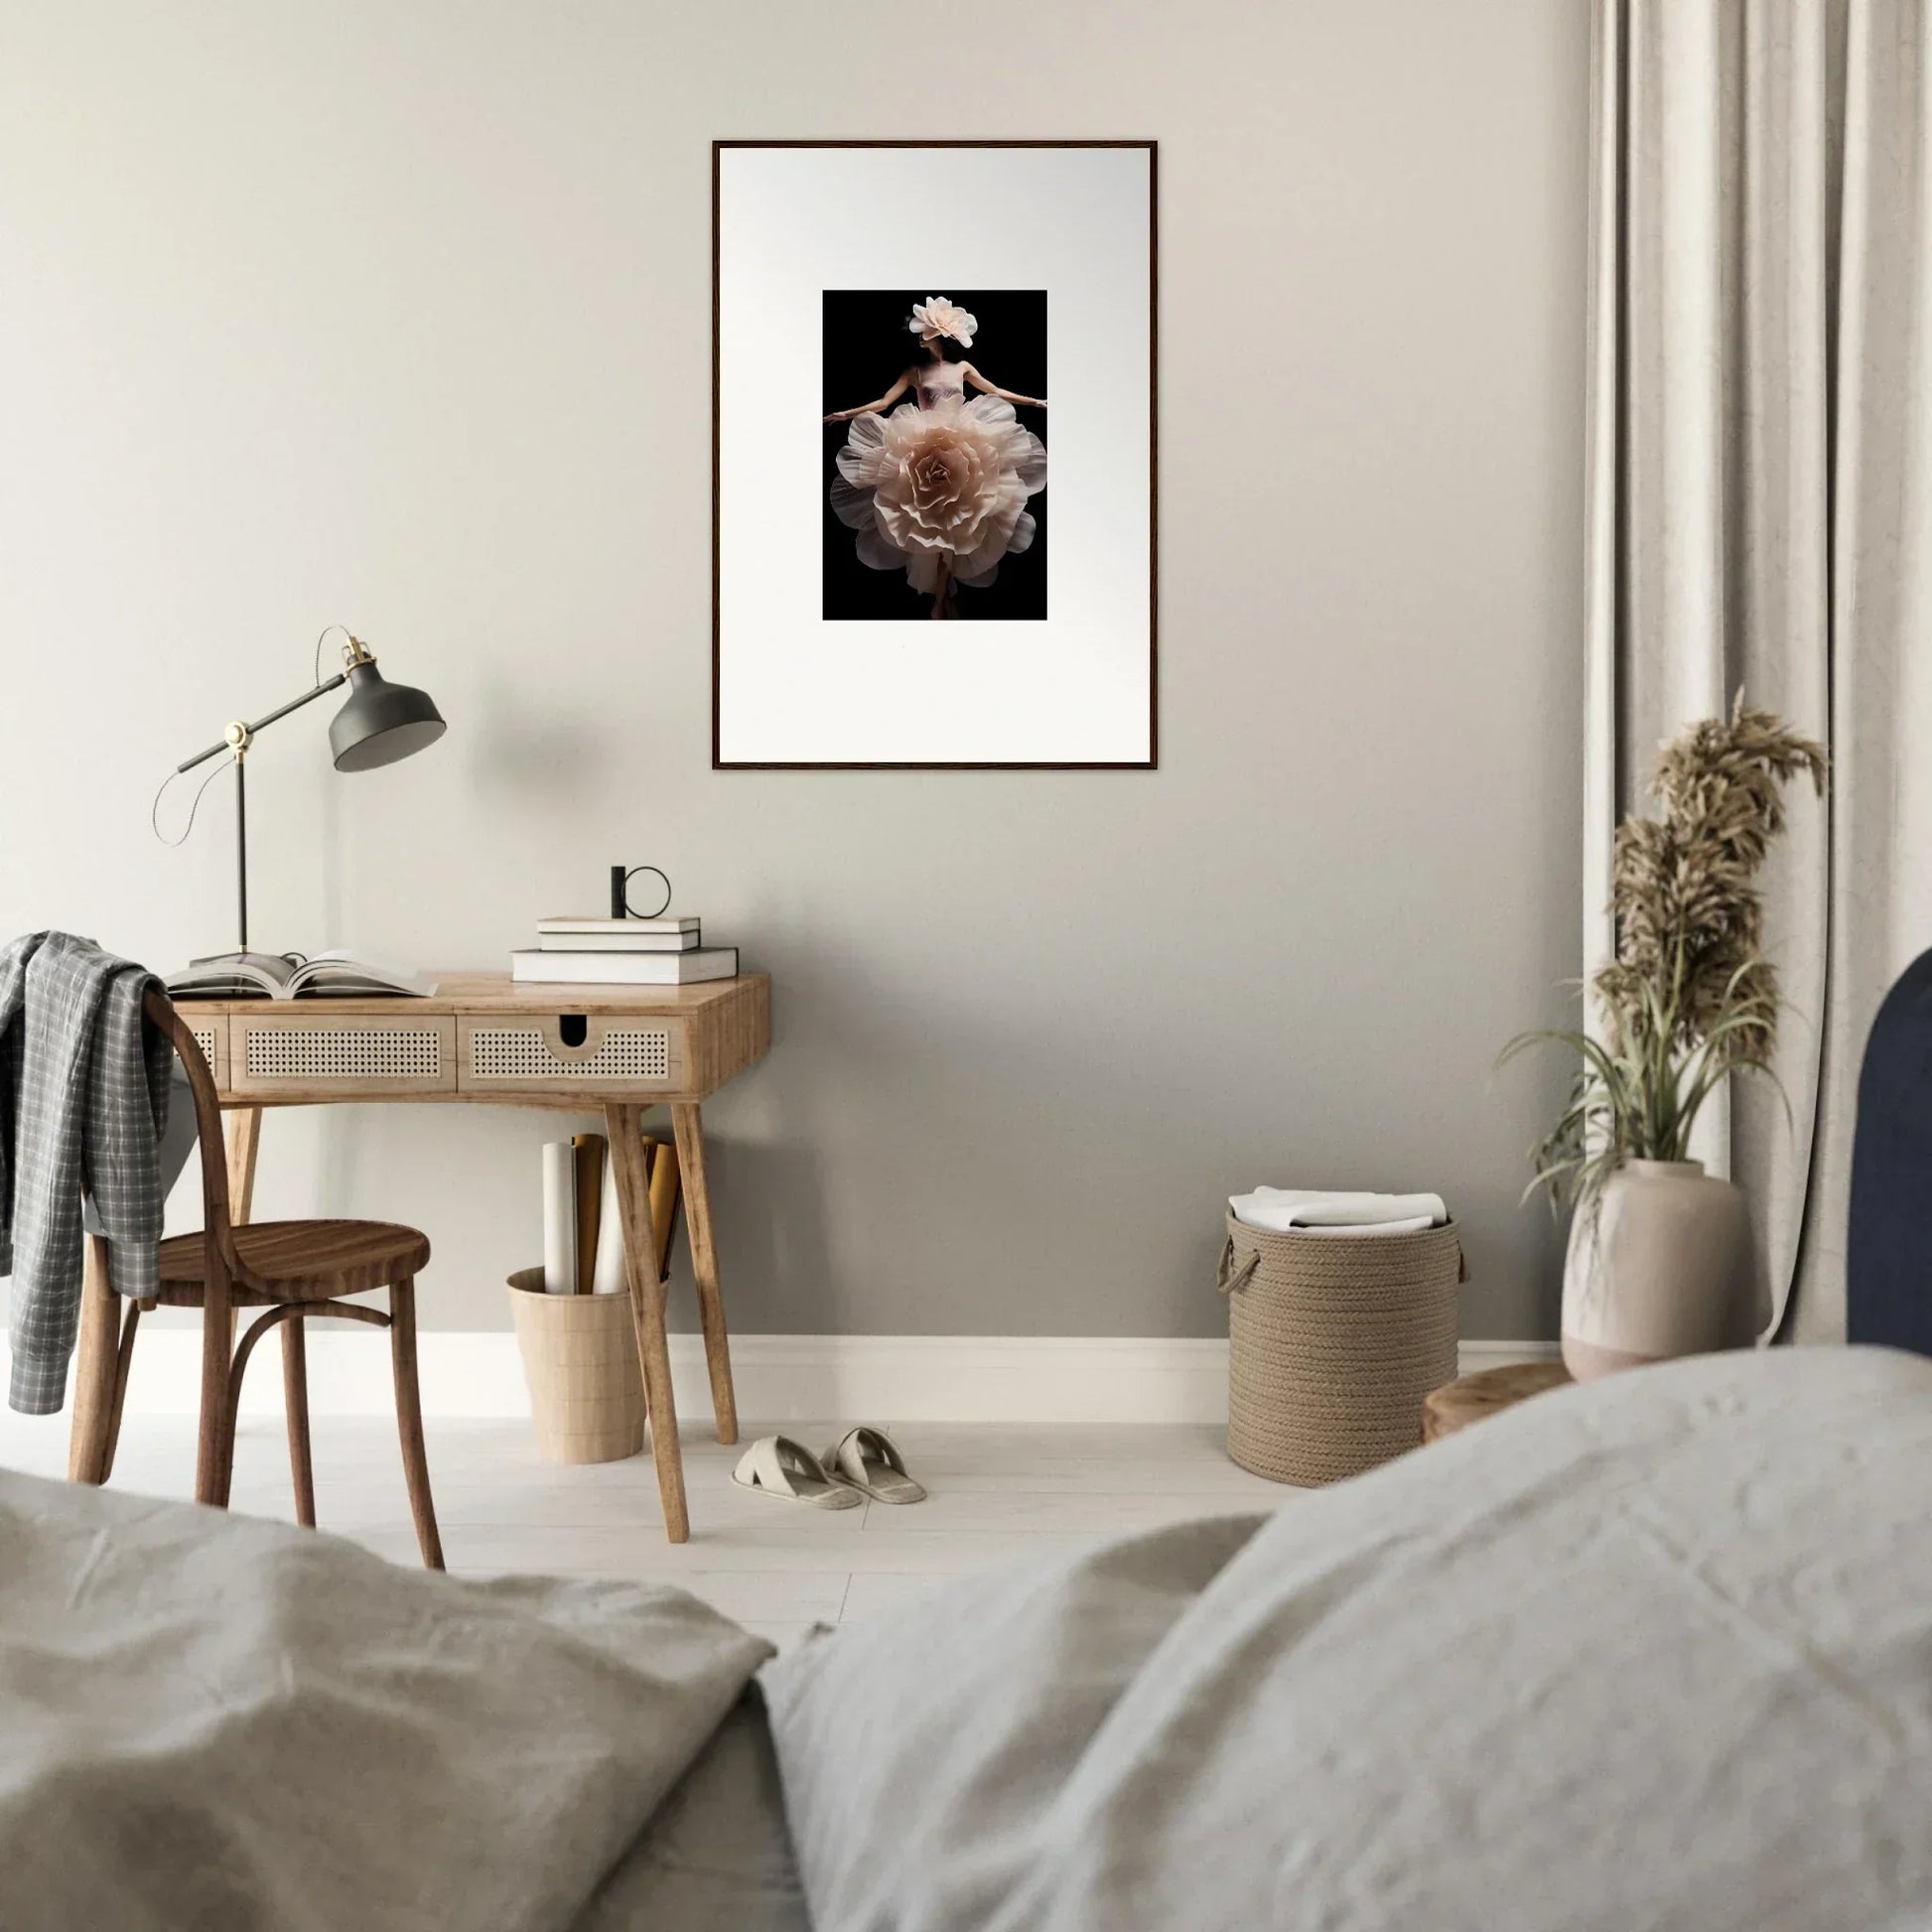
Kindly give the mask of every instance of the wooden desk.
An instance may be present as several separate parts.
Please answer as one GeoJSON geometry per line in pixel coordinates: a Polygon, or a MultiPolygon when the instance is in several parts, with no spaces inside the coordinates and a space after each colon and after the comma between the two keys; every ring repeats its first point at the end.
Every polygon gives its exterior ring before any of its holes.
{"type": "Polygon", "coordinates": [[[719,1441],[736,1442],[737,1425],[699,1108],[718,1087],[765,1055],[769,1040],[769,979],[762,974],[679,988],[513,984],[507,975],[449,973],[433,998],[332,998],[297,1001],[183,1001],[180,1010],[207,1059],[230,1124],[228,1152],[233,1217],[247,1220],[262,1108],[344,1102],[502,1105],[605,1114],[622,1226],[630,1296],[666,1531],[673,1543],[688,1539],[689,1527],[666,1338],[664,1290],[656,1267],[641,1123],[650,1105],[669,1105],[685,1195],[686,1219],[719,1441]]]}

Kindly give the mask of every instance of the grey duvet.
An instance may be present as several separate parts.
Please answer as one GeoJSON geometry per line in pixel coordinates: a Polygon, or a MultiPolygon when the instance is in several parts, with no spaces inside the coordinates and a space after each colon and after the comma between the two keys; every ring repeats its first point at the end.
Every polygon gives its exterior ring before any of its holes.
{"type": "Polygon", "coordinates": [[[1932,1927],[1932,1361],[1879,1351],[1831,1349],[1702,1358],[1557,1393],[1269,1516],[1189,1525],[951,1588],[779,1658],[762,1676],[801,1874],[819,1932],[1895,1932],[1932,1927]]]}
{"type": "MultiPolygon", "coordinates": [[[[470,1583],[392,1566],[345,1541],[222,1512],[0,1474],[0,1924],[9,1932],[128,1932],[190,1927],[221,1932],[519,1931],[610,1923],[605,1904],[649,1858],[652,1831],[687,1772],[706,1763],[771,1647],[675,1588],[534,1580],[470,1583]]],[[[679,1876],[701,1901],[703,1872],[679,1876]]],[[[630,1924],[676,1924],[640,1913],[630,1924]]]]}
{"type": "Polygon", "coordinates": [[[679,1592],[608,1584],[468,1584],[391,1568],[344,1543],[272,1525],[0,1475],[0,1923],[7,1927],[578,1928],[580,1932],[1072,1932],[1550,1928],[1782,1932],[1932,1927],[1932,1362],[1853,1349],[1703,1359],[1556,1395],[1274,1514],[1191,1523],[948,1587],[758,1668],[769,1649],[679,1592]]]}

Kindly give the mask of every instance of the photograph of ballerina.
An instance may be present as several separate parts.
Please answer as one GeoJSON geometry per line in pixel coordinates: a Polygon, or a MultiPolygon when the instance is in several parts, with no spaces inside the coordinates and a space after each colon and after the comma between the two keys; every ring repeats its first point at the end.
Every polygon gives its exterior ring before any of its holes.
{"type": "Polygon", "coordinates": [[[960,291],[950,295],[890,291],[825,291],[822,300],[825,465],[823,615],[828,620],[1044,621],[1047,615],[1046,300],[1045,291],[960,291]]]}
{"type": "Polygon", "coordinates": [[[713,144],[712,757],[716,768],[1151,768],[1158,763],[1157,148],[1148,140],[811,141],[745,139],[713,144]],[[923,222],[881,219],[882,209],[997,209],[997,218],[923,222]]]}

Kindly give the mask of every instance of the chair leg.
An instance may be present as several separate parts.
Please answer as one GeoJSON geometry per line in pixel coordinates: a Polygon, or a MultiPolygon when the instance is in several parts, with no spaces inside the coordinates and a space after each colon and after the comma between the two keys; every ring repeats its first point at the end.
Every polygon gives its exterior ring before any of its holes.
{"type": "Polygon", "coordinates": [[[314,1529],[316,1516],[306,1378],[306,1344],[304,1316],[294,1315],[281,1322],[281,1336],[286,1417],[295,1507],[298,1524],[314,1529]]]}
{"type": "Polygon", "coordinates": [[[230,1395],[233,1348],[233,1306],[225,1282],[209,1282],[203,1305],[203,1362],[197,1459],[196,1498],[198,1502],[223,1508],[228,1504],[232,1469],[235,1421],[230,1395]]]}
{"type": "Polygon", "coordinates": [[[81,1311],[74,1378],[69,1480],[96,1484],[105,1481],[117,1363],[117,1311],[107,1275],[105,1243],[91,1234],[85,1240],[81,1311]]]}
{"type": "Polygon", "coordinates": [[[446,1568],[435,1516],[427,1466],[418,1382],[413,1279],[402,1279],[390,1285],[390,1330],[396,1411],[407,1488],[425,1566],[438,1571],[446,1568]]]}

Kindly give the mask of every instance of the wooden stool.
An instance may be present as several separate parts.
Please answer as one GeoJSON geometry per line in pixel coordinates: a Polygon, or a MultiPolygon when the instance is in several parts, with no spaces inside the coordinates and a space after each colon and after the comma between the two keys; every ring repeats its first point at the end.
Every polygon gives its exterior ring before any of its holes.
{"type": "Polygon", "coordinates": [[[1422,1403],[1421,1442],[1433,1443],[1540,1393],[1569,1384],[1572,1379],[1561,1361],[1543,1361],[1507,1365],[1470,1374],[1429,1394],[1422,1403]]]}
{"type": "MultiPolygon", "coordinates": [[[[160,1242],[157,1293],[145,1302],[128,1301],[122,1316],[108,1281],[103,1241],[87,1238],[69,1479],[104,1484],[112,1467],[140,1316],[158,1304],[200,1310],[203,1316],[203,1374],[196,1498],[223,1508],[228,1500],[242,1377],[254,1346],[271,1327],[281,1327],[288,1433],[298,1522],[314,1528],[315,1508],[307,1407],[305,1325],[309,1318],[349,1319],[389,1330],[398,1425],[409,1499],[425,1566],[444,1568],[426,1463],[416,1366],[414,1280],[431,1253],[426,1235],[400,1224],[332,1220],[234,1224],[216,1089],[202,1049],[169,1001],[150,991],[145,1017],[167,1035],[181,1059],[193,1093],[201,1148],[205,1220],[204,1231],[160,1242]],[[387,1289],[388,1312],[340,1298],[387,1289]],[[234,1346],[235,1311],[262,1309],[240,1339],[234,1346]]],[[[243,1158],[243,1182],[252,1164],[252,1141],[243,1158]]]]}

